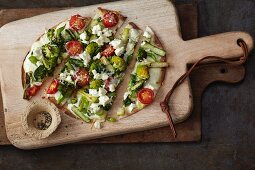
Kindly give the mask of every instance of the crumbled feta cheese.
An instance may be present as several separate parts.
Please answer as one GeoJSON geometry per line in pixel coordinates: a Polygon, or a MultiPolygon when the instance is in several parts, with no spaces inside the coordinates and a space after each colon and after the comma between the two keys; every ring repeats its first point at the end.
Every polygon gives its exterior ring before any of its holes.
{"type": "Polygon", "coordinates": [[[146,32],[152,36],[153,34],[154,36],[154,34],[151,28],[147,26],[145,30],[145,32],[146,32]]]}
{"type": "Polygon", "coordinates": [[[139,35],[140,35],[139,31],[135,29],[131,29],[130,32],[130,39],[136,42],[139,40],[139,35]]]}
{"type": "Polygon", "coordinates": [[[116,91],[115,90],[115,85],[113,84],[111,84],[107,87],[109,87],[109,91],[112,92],[116,91]]]}
{"type": "Polygon", "coordinates": [[[42,84],[42,82],[35,82],[31,83],[31,85],[41,86],[42,84]]]}
{"type": "Polygon", "coordinates": [[[92,73],[94,77],[94,79],[98,79],[107,80],[109,76],[105,73],[100,73],[102,74],[98,73],[97,72],[96,70],[92,70],[92,73]]]}
{"type": "Polygon", "coordinates": [[[92,103],[89,108],[92,113],[96,113],[97,112],[100,110],[99,103],[92,103]]]}
{"type": "Polygon", "coordinates": [[[101,129],[101,122],[97,121],[94,123],[94,127],[97,129],[101,129]]]}
{"type": "Polygon", "coordinates": [[[106,95],[102,95],[104,96],[100,96],[99,99],[99,104],[105,106],[110,100],[110,98],[106,95]]]}
{"type": "Polygon", "coordinates": [[[149,34],[146,30],[143,35],[144,37],[150,39],[151,38],[151,34],[149,34]]]}
{"type": "Polygon", "coordinates": [[[101,26],[99,24],[95,25],[92,29],[92,34],[95,34],[99,36],[103,34],[102,33],[101,26]]]}
{"type": "Polygon", "coordinates": [[[124,100],[128,97],[129,94],[130,96],[130,92],[125,92],[124,94],[124,98],[123,96],[124,100]]]}
{"type": "Polygon", "coordinates": [[[85,31],[84,33],[80,34],[80,36],[79,36],[82,42],[82,43],[87,44],[90,42],[85,39],[87,39],[87,35],[85,31]]]}
{"type": "Polygon", "coordinates": [[[94,60],[102,58],[101,57],[101,53],[100,52],[95,56],[93,58],[94,60]]]}
{"type": "Polygon", "coordinates": [[[61,80],[65,80],[67,76],[68,75],[64,72],[65,73],[60,73],[59,77],[61,80]]]}
{"type": "Polygon", "coordinates": [[[120,56],[124,53],[125,49],[124,47],[120,47],[122,48],[118,48],[115,50],[115,54],[118,56],[120,56]]]}
{"type": "Polygon", "coordinates": [[[133,111],[136,106],[136,104],[131,103],[127,108],[128,111],[131,112],[133,111]]]}
{"type": "Polygon", "coordinates": [[[99,95],[96,89],[89,89],[89,94],[93,96],[98,97],[99,95]]]}
{"type": "Polygon", "coordinates": [[[123,46],[122,41],[118,39],[114,39],[114,40],[110,42],[110,46],[111,44],[115,50],[116,49],[119,48],[123,46]]]}
{"type": "Polygon", "coordinates": [[[66,82],[73,83],[72,77],[69,75],[68,75],[65,80],[66,82]]]}
{"type": "Polygon", "coordinates": [[[131,41],[129,42],[128,43],[126,49],[125,57],[126,56],[127,56],[131,55],[134,51],[135,43],[131,41]]]}
{"type": "Polygon", "coordinates": [[[81,54],[79,54],[79,57],[83,59],[83,64],[84,62],[85,67],[87,67],[91,59],[91,56],[86,52],[88,51],[85,51],[81,54]]]}
{"type": "Polygon", "coordinates": [[[104,28],[103,31],[103,35],[107,37],[113,36],[112,35],[112,30],[108,28],[104,28]]]}
{"type": "Polygon", "coordinates": [[[103,46],[105,42],[106,43],[110,42],[110,39],[103,35],[100,36],[100,37],[94,40],[92,40],[92,42],[96,42],[99,46],[103,46]]]}
{"type": "Polygon", "coordinates": [[[142,48],[146,43],[147,42],[142,42],[141,44],[142,48]]]}
{"type": "Polygon", "coordinates": [[[106,95],[107,91],[103,88],[99,88],[98,93],[99,97],[100,96],[106,95]]]}

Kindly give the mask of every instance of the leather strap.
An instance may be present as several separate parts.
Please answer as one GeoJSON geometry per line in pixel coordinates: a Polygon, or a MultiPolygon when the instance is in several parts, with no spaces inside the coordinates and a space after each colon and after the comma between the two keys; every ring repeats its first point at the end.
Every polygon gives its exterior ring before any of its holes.
{"type": "Polygon", "coordinates": [[[162,111],[167,114],[167,116],[172,133],[174,138],[176,138],[177,135],[176,132],[172,119],[168,103],[169,100],[176,88],[181,85],[184,81],[190,74],[195,68],[195,67],[200,65],[203,61],[210,60],[222,62],[232,65],[234,65],[236,66],[244,64],[246,61],[247,60],[249,51],[248,52],[248,47],[244,40],[240,39],[238,39],[237,42],[237,44],[241,47],[243,52],[243,56],[240,57],[239,60],[232,61],[230,60],[225,59],[221,57],[215,56],[207,56],[199,60],[190,67],[187,72],[180,77],[174,84],[170,91],[167,94],[164,99],[160,104],[162,111]]]}

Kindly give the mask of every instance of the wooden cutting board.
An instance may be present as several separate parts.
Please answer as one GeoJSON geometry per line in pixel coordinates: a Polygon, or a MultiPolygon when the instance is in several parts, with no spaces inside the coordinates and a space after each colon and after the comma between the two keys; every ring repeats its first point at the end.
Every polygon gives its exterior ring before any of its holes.
{"type": "MultiPolygon", "coordinates": [[[[96,6],[85,7],[62,11],[39,16],[24,20],[22,20],[8,24],[1,28],[0,38],[4,40],[8,39],[7,43],[2,45],[0,55],[2,61],[1,66],[1,87],[3,95],[6,128],[9,139],[16,146],[25,149],[29,149],[56,145],[90,139],[143,130],[166,126],[167,124],[166,115],[160,114],[159,102],[178,77],[185,72],[187,64],[194,62],[206,55],[219,55],[228,58],[236,57],[241,55],[241,49],[237,48],[236,41],[238,38],[242,38],[248,43],[250,50],[253,46],[251,36],[241,32],[227,33],[198,39],[189,41],[183,41],[180,36],[179,29],[179,25],[174,8],[170,2],[164,0],[157,2],[145,0],[139,1],[128,1],[98,5],[103,7],[120,10],[125,15],[129,16],[130,20],[136,22],[143,29],[148,23],[156,32],[160,33],[159,37],[165,46],[168,56],[168,60],[171,66],[167,73],[165,82],[153,104],[142,111],[117,123],[113,124],[106,123],[104,128],[101,130],[90,129],[90,125],[86,125],[65,115],[62,115],[62,123],[55,133],[48,138],[43,140],[36,140],[27,136],[20,125],[20,116],[29,103],[21,99],[22,93],[20,75],[20,69],[22,62],[24,56],[32,43],[43,31],[44,27],[49,27],[67,18],[74,13],[79,13],[83,15],[93,15],[96,6]],[[11,79],[11,77],[17,77],[17,79],[11,79]]],[[[179,122],[187,118],[192,108],[192,100],[190,86],[187,80],[175,93],[170,103],[172,110],[174,121],[179,122]]]]}
{"type": "MultiPolygon", "coordinates": [[[[244,69],[238,69],[238,71],[234,68],[228,68],[228,74],[222,74],[219,70],[223,67],[228,67],[217,64],[208,68],[206,67],[202,67],[196,71],[191,75],[191,81],[192,90],[194,101],[194,109],[192,114],[190,118],[186,121],[182,123],[177,125],[176,128],[178,135],[174,140],[169,132],[169,128],[165,127],[151,130],[138,132],[110,137],[102,138],[94,140],[86,141],[86,143],[115,143],[126,142],[124,143],[138,142],[142,143],[149,142],[160,142],[183,141],[199,141],[201,136],[200,106],[200,97],[204,88],[210,83],[218,80],[220,75],[222,80],[223,79],[228,82],[234,82],[239,81],[243,78],[244,74],[244,69]],[[206,79],[202,82],[201,79],[210,76],[211,78],[210,80],[206,79]],[[196,77],[198,77],[200,81],[196,81],[196,77]],[[206,76],[201,76],[200,73],[204,75],[206,76]],[[196,84],[196,86],[192,86],[192,85],[196,84]]],[[[197,6],[193,4],[180,4],[176,6],[177,10],[180,21],[182,36],[184,40],[187,40],[197,38],[197,6]]],[[[0,27],[10,22],[21,19],[37,15],[55,11],[63,9],[64,8],[36,8],[32,9],[4,9],[0,11],[0,27]]],[[[0,145],[9,145],[11,144],[7,137],[5,128],[4,123],[4,113],[3,108],[1,90],[0,92],[0,145]]]]}

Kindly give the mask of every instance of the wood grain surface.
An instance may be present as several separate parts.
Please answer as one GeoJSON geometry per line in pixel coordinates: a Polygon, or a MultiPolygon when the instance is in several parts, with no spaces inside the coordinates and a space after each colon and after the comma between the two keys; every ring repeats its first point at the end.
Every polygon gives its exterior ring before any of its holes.
{"type": "MultiPolygon", "coordinates": [[[[171,141],[173,137],[170,137],[168,128],[163,127],[155,130],[151,130],[147,131],[121,135],[122,136],[110,137],[104,138],[101,140],[86,141],[86,143],[90,142],[95,143],[103,142],[112,143],[127,142],[125,143],[132,142],[149,142],[153,141],[156,142],[160,142],[171,141]],[[135,136],[143,136],[143,139],[141,140],[135,136]],[[169,135],[159,135],[165,133],[169,135]],[[157,132],[161,131],[161,133],[157,132]]],[[[178,15],[180,19],[181,30],[183,39],[186,40],[193,39],[197,37],[197,9],[196,5],[192,4],[181,4],[177,5],[176,4],[178,15]]],[[[2,9],[0,12],[0,27],[10,22],[21,19],[37,15],[55,11],[63,9],[64,8],[38,8],[34,9],[2,9]]],[[[194,117],[179,125],[178,125],[177,129],[178,133],[182,133],[187,135],[179,135],[176,141],[199,141],[200,139],[201,131],[200,126],[196,126],[192,128],[192,133],[190,130],[186,130],[186,126],[190,127],[189,126],[195,123],[199,125],[200,123],[200,111],[197,111],[196,108],[200,108],[196,102],[195,103],[194,111],[192,115],[197,115],[191,117],[194,117]]],[[[7,145],[11,144],[7,137],[6,132],[4,125],[4,117],[2,101],[2,95],[0,95],[0,145],[7,145]]],[[[210,74],[207,69],[203,69],[203,74],[210,74]]],[[[197,91],[193,91],[194,99],[197,95],[197,91]]],[[[196,77],[195,72],[191,77],[196,77]]],[[[202,85],[200,90],[203,90],[202,85]]],[[[242,77],[242,74],[238,75],[242,77]]],[[[212,76],[212,82],[214,79],[212,76]]],[[[214,69],[218,69],[218,67],[214,69]]]]}
{"type": "MultiPolygon", "coordinates": [[[[169,73],[168,78],[173,76],[177,78],[186,70],[186,64],[197,60],[203,56],[211,54],[212,55],[222,54],[223,57],[230,58],[239,56],[242,52],[236,48],[236,44],[232,42],[240,37],[246,40],[250,48],[252,48],[252,41],[249,35],[240,32],[230,33],[207,37],[199,39],[181,43],[182,41],[179,36],[178,31],[178,23],[175,17],[171,19],[165,16],[167,20],[170,19],[171,28],[164,24],[164,30],[159,30],[157,31],[167,35],[169,30],[172,34],[172,42],[178,42],[175,44],[170,44],[170,40],[166,39],[166,35],[161,38],[166,46],[167,51],[170,51],[170,45],[172,48],[172,63],[174,66],[183,65],[169,73]],[[183,53],[180,56],[180,51],[187,48],[186,52],[190,52],[188,56],[183,53]],[[227,48],[222,48],[221,44],[223,40],[227,48]],[[202,43],[204,48],[198,48],[202,43]],[[176,57],[181,57],[178,63],[176,57]],[[179,43],[183,45],[176,46],[179,43]]],[[[18,115],[14,118],[12,114],[17,110],[10,107],[6,107],[6,113],[7,130],[13,131],[9,138],[11,137],[13,144],[22,148],[33,148],[56,145],[56,139],[59,140],[57,144],[67,143],[73,141],[79,141],[83,138],[81,133],[79,137],[72,134],[64,133],[69,129],[63,125],[71,122],[62,123],[61,128],[58,129],[58,133],[63,129],[63,133],[56,135],[57,133],[51,137],[46,141],[37,141],[30,139],[26,142],[25,136],[21,129],[18,129],[18,115]],[[24,136],[18,137],[22,132],[24,136]],[[16,119],[17,123],[12,123],[16,119]],[[29,140],[31,143],[27,143],[29,140]],[[66,130],[64,130],[64,126],[66,130]],[[12,130],[16,129],[16,131],[12,130]]],[[[181,87],[183,93],[177,93],[175,97],[174,104],[171,103],[175,114],[173,116],[176,121],[180,121],[186,118],[192,106],[191,98],[189,97],[191,94],[188,85],[188,81],[181,87]]],[[[107,132],[107,128],[105,133],[101,132],[94,132],[86,137],[86,139],[98,137],[93,135],[97,134],[101,136],[108,135],[112,135],[137,130],[141,130],[163,126],[167,124],[166,120],[164,119],[162,115],[159,115],[159,120],[151,122],[150,121],[153,115],[146,114],[147,121],[146,126],[141,126],[139,121],[133,126],[128,129],[122,126],[114,127],[116,125],[111,125],[114,132],[107,132]]],[[[157,95],[159,100],[168,89],[166,88],[162,88],[161,95],[157,95]]],[[[1,69],[7,72],[2,73],[2,79],[5,84],[6,82],[6,77],[4,77],[8,71],[5,69],[1,69]]],[[[6,97],[11,97],[11,95],[5,95],[4,100],[5,100],[4,104],[8,103],[13,105],[15,103],[10,103],[6,97]]],[[[171,85],[175,79],[168,80],[167,78],[165,84],[172,86],[171,85]]],[[[2,84],[3,94],[8,94],[8,89],[2,84]]],[[[137,121],[142,114],[141,113],[131,117],[137,121]]],[[[172,12],[170,16],[176,15],[169,5],[169,12],[172,12]]],[[[78,128],[82,130],[81,125],[75,127],[73,123],[70,128],[76,127],[74,129],[78,128]]],[[[22,106],[26,104],[21,102],[14,106],[22,106]]],[[[153,113],[150,114],[155,114],[155,106],[151,106],[153,113]]],[[[114,3],[115,7],[121,9],[121,6],[118,6],[118,3],[114,3]]],[[[11,23],[10,28],[14,28],[16,23],[11,23]]],[[[4,62],[2,66],[8,66],[8,62],[4,62]]],[[[143,109],[145,114],[150,109],[143,109]]],[[[167,4],[161,4],[165,8],[167,4]]],[[[18,24],[22,24],[21,20],[18,24]]],[[[54,13],[56,14],[62,14],[61,13],[54,13]]],[[[128,121],[127,119],[122,122],[128,121]]],[[[65,12],[71,12],[70,10],[65,12]]],[[[131,12],[129,16],[132,16],[131,12]]],[[[160,21],[158,17],[157,21],[160,21]]],[[[64,119],[69,119],[65,117],[64,119]]]]}

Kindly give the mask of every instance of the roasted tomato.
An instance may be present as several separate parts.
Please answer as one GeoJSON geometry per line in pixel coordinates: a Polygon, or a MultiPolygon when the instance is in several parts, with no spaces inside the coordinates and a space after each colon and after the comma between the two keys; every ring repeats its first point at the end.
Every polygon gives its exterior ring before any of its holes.
{"type": "Polygon", "coordinates": [[[112,12],[106,12],[108,13],[104,14],[103,19],[103,23],[106,28],[108,28],[113,27],[117,25],[119,20],[118,15],[112,12]]]}
{"type": "Polygon", "coordinates": [[[80,68],[82,69],[79,69],[73,77],[73,81],[74,80],[78,83],[76,84],[82,87],[85,86],[89,84],[89,72],[84,68],[80,68]]]}
{"type": "Polygon", "coordinates": [[[71,16],[71,18],[69,22],[70,27],[74,30],[78,31],[84,28],[86,24],[84,18],[77,14],[78,15],[71,16]]]}
{"type": "Polygon", "coordinates": [[[38,91],[40,88],[40,86],[39,86],[33,85],[35,86],[29,87],[26,91],[26,95],[29,96],[35,96],[38,91]]]}
{"type": "Polygon", "coordinates": [[[67,51],[69,55],[74,56],[79,54],[83,52],[83,48],[82,43],[81,43],[78,41],[70,41],[68,42],[67,42],[65,46],[66,50],[67,51]]]}
{"type": "Polygon", "coordinates": [[[113,48],[114,47],[108,44],[101,53],[102,56],[109,57],[113,55],[114,55],[115,51],[115,49],[113,48]]]}
{"type": "Polygon", "coordinates": [[[54,94],[58,91],[59,81],[55,79],[54,79],[51,83],[47,91],[47,94],[54,94]]]}
{"type": "Polygon", "coordinates": [[[104,86],[105,90],[109,91],[109,87],[111,80],[112,82],[112,77],[110,77],[104,81],[104,86]]]}
{"type": "Polygon", "coordinates": [[[153,90],[152,90],[148,88],[143,88],[140,90],[139,91],[137,95],[139,101],[143,104],[149,104],[153,102],[154,98],[154,94],[153,90]]]}

